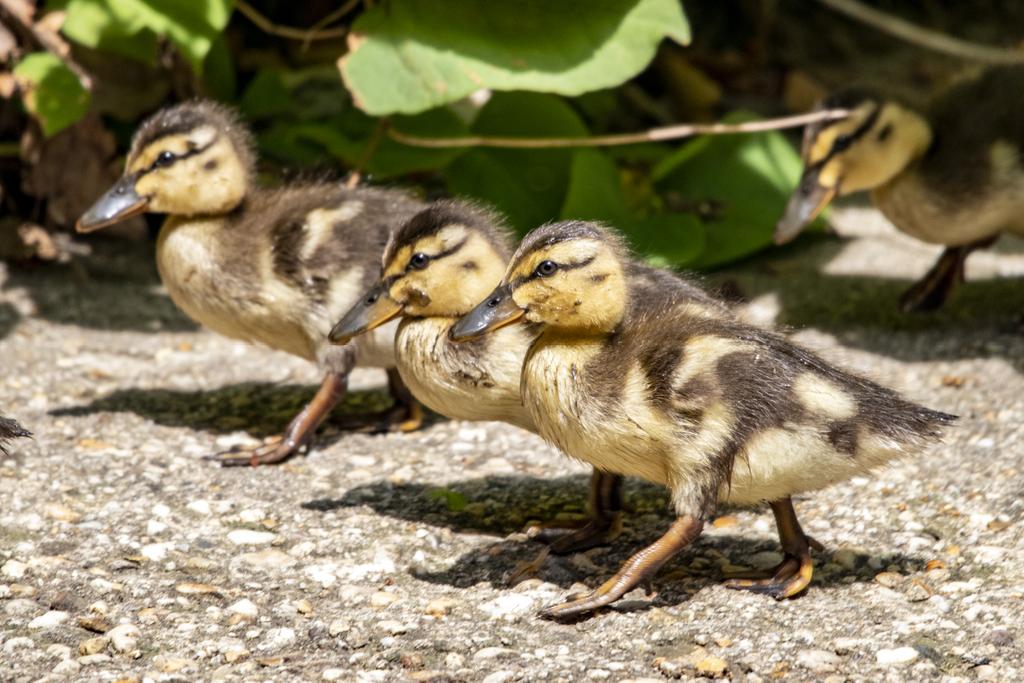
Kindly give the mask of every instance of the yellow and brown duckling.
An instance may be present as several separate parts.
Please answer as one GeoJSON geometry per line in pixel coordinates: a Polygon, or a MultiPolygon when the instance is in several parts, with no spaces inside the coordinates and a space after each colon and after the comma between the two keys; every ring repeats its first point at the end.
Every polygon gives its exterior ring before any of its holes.
{"type": "Polygon", "coordinates": [[[0,454],[7,454],[7,447],[10,441],[17,438],[26,438],[32,436],[31,432],[25,429],[16,421],[0,414],[0,454]]]}
{"type": "Polygon", "coordinates": [[[226,465],[278,463],[292,456],[308,443],[317,428],[346,393],[348,376],[355,365],[386,368],[396,407],[388,419],[405,430],[419,424],[420,410],[394,370],[393,327],[340,347],[326,343],[331,326],[372,282],[390,229],[419,211],[424,205],[400,192],[329,184],[304,184],[266,190],[255,185],[253,144],[250,133],[231,111],[215,103],[195,101],[163,109],[143,124],[134,136],[123,177],[79,219],[78,230],[87,233],[143,212],[168,213],[158,239],[156,264],[172,300],[195,321],[225,336],[261,344],[310,360],[324,369],[326,375],[316,396],[279,436],[254,449],[219,454],[213,458],[226,465]]]}
{"type": "Polygon", "coordinates": [[[608,605],[635,587],[696,538],[719,501],[737,504],[769,503],[775,515],[785,559],[765,580],[731,580],[727,585],[786,599],[804,590],[812,579],[811,541],[801,530],[790,497],[818,489],[915,453],[936,440],[953,416],[923,408],[876,384],[843,371],[776,334],[715,314],[633,276],[635,264],[615,233],[589,222],[564,222],[541,227],[528,235],[515,253],[496,292],[451,328],[454,340],[468,340],[522,320],[542,327],[524,362],[521,389],[524,403],[542,436],[568,454],[610,473],[641,477],[668,487],[677,518],[663,537],[628,560],[616,575],[592,592],[541,611],[545,617],[571,617],[608,605]]]}
{"type": "MultiPolygon", "coordinates": [[[[511,326],[461,344],[452,342],[448,336],[453,324],[499,284],[512,251],[509,235],[497,215],[463,202],[445,201],[431,205],[393,233],[384,253],[381,279],[332,330],[331,341],[343,343],[396,317],[402,317],[396,335],[396,363],[401,376],[416,398],[433,410],[452,419],[479,421],[503,421],[536,433],[534,420],[521,401],[520,382],[524,358],[538,331],[538,326],[511,326]]],[[[621,530],[621,475],[595,469],[590,484],[588,516],[581,527],[554,540],[551,547],[555,553],[574,552],[613,540],[621,530]]],[[[722,304],[696,287],[678,293],[717,314],[729,315],[722,304]]],[[[537,525],[537,529],[569,526],[555,523],[537,525]]],[[[649,277],[657,281],[660,271],[650,270],[649,277]]]]}
{"type": "Polygon", "coordinates": [[[929,243],[947,247],[927,275],[907,291],[900,302],[905,311],[939,308],[964,276],[964,261],[973,250],[992,244],[1003,231],[1024,236],[1024,80],[1024,66],[991,68],[950,88],[924,112],[865,91],[851,90],[836,93],[820,103],[822,108],[850,109],[850,117],[807,127],[802,151],[805,167],[802,179],[775,231],[776,243],[788,242],[835,197],[869,189],[874,203],[900,231],[929,243]]]}

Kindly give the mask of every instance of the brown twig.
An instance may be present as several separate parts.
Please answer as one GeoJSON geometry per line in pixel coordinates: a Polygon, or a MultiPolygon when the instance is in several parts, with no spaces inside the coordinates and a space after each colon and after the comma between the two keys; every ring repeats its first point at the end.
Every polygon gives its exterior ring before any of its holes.
{"type": "MultiPolygon", "coordinates": [[[[237,9],[262,31],[269,34],[307,43],[317,40],[326,40],[344,37],[348,31],[347,27],[324,28],[321,24],[325,23],[323,19],[314,26],[308,29],[286,26],[276,24],[244,0],[234,0],[234,4],[237,9]]],[[[343,15],[342,8],[349,12],[358,2],[350,2],[331,15],[343,15]]]]}
{"type": "Polygon", "coordinates": [[[0,7],[23,27],[41,47],[57,57],[76,77],[83,88],[87,91],[92,91],[92,77],[72,58],[70,46],[60,35],[45,24],[46,18],[37,23],[33,21],[34,6],[30,3],[20,2],[16,0],[0,0],[0,7]]]}
{"type": "Polygon", "coordinates": [[[642,132],[571,138],[532,138],[469,136],[453,138],[428,138],[403,133],[392,128],[388,130],[388,136],[401,143],[412,146],[435,148],[489,147],[534,149],[543,148],[604,147],[670,140],[699,135],[714,135],[739,134],[769,131],[802,126],[811,123],[841,119],[849,115],[849,111],[833,109],[770,119],[740,123],[683,124],[654,128],[642,132]]]}
{"type": "Polygon", "coordinates": [[[312,36],[319,32],[324,30],[331,24],[339,20],[358,6],[360,0],[349,0],[347,2],[315,23],[309,30],[307,37],[303,42],[302,49],[304,50],[308,49],[309,45],[312,41],[312,36]]]}
{"type": "Polygon", "coordinates": [[[956,57],[975,61],[998,64],[1011,64],[1024,63],[1024,51],[998,48],[974,43],[956,38],[940,32],[924,28],[892,15],[864,5],[856,0],[819,0],[822,4],[851,18],[910,43],[924,48],[956,57]]]}

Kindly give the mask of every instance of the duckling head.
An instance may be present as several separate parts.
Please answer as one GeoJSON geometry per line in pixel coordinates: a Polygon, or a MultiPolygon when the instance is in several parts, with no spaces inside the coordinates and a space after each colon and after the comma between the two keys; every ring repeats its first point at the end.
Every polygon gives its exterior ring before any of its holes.
{"type": "Polygon", "coordinates": [[[251,184],[255,164],[251,135],[230,109],[209,101],[192,101],[161,110],[142,124],[134,136],[126,162],[126,169],[121,179],[80,218],[77,224],[78,231],[87,232],[105,227],[144,212],[166,213],[186,216],[227,213],[241,203],[251,184]]]}
{"type": "Polygon", "coordinates": [[[800,182],[776,227],[774,238],[776,243],[782,244],[791,240],[837,196],[879,187],[890,181],[927,150],[932,138],[930,126],[920,114],[898,103],[858,90],[847,90],[835,94],[820,102],[819,109],[848,109],[851,115],[843,119],[811,125],[806,128],[802,148],[804,171],[800,182]]]}
{"type": "Polygon", "coordinates": [[[501,219],[488,210],[466,202],[438,201],[419,213],[393,232],[383,253],[381,278],[342,319],[329,334],[330,341],[341,344],[400,315],[415,317],[458,317],[466,313],[500,281],[511,249],[508,235],[501,219]]]}
{"type": "Polygon", "coordinates": [[[450,331],[452,341],[466,340],[519,320],[542,324],[581,336],[607,334],[617,327],[625,315],[628,300],[625,267],[627,252],[619,236],[595,222],[567,221],[542,226],[527,235],[512,258],[501,284],[480,304],[458,322],[450,331]]]}

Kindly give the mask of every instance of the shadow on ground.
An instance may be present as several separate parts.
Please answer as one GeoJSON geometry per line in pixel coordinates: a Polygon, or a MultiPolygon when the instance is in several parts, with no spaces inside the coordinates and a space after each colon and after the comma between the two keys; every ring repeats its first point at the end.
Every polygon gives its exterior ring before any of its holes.
{"type": "Polygon", "coordinates": [[[1024,281],[1020,278],[1001,278],[970,281],[960,286],[942,309],[931,313],[906,314],[899,309],[899,298],[914,281],[864,276],[831,275],[822,271],[844,248],[845,241],[834,236],[808,235],[796,244],[776,250],[715,273],[709,279],[713,282],[723,282],[749,300],[770,292],[777,295],[781,309],[776,323],[794,330],[814,328],[833,335],[844,345],[908,361],[954,360],[968,358],[1002,357],[1024,373],[1024,281]]]}
{"type": "MultiPolygon", "coordinates": [[[[251,382],[232,385],[206,391],[183,391],[167,389],[121,389],[83,406],[75,406],[52,411],[52,415],[79,417],[100,413],[117,412],[130,412],[162,425],[173,427],[185,427],[201,431],[224,433],[242,430],[258,438],[280,433],[288,423],[314,396],[317,388],[310,386],[251,382]]],[[[329,424],[346,428],[354,427],[360,416],[389,408],[391,400],[385,391],[360,391],[350,393],[332,414],[329,424]]],[[[319,446],[331,443],[339,436],[328,431],[327,435],[318,440],[319,446]]]]}
{"type": "MultiPolygon", "coordinates": [[[[66,264],[11,264],[4,289],[25,288],[34,302],[38,317],[57,323],[106,330],[166,331],[190,331],[199,328],[159,290],[160,282],[155,263],[155,246],[151,241],[135,242],[131,240],[90,238],[91,254],[76,257],[66,264]]],[[[0,337],[3,337],[3,320],[0,316],[0,337]]]]}
{"type": "MultiPolygon", "coordinates": [[[[442,571],[412,570],[415,577],[426,582],[466,589],[483,581],[497,588],[507,587],[513,575],[543,550],[543,544],[520,537],[504,538],[522,531],[528,522],[553,519],[560,514],[568,517],[584,513],[588,480],[587,475],[543,479],[520,476],[492,476],[435,485],[420,483],[400,486],[381,482],[355,487],[336,499],[316,499],[303,504],[304,508],[328,514],[339,509],[368,506],[377,513],[412,522],[446,527],[460,533],[480,533],[502,537],[496,542],[461,555],[442,571]]],[[[548,557],[532,576],[565,588],[580,582],[594,588],[615,573],[630,555],[656,540],[667,528],[671,518],[664,488],[631,480],[625,486],[626,523],[624,533],[609,546],[588,552],[585,564],[572,557],[548,557]]],[[[655,582],[659,593],[657,604],[678,604],[702,588],[720,583],[724,578],[719,564],[749,566],[749,557],[765,551],[779,552],[776,536],[716,535],[703,535],[692,547],[683,551],[660,572],[655,582]]],[[[858,555],[851,570],[828,563],[831,553],[827,550],[816,557],[815,587],[873,581],[878,569],[868,566],[869,555],[858,555]]],[[[924,560],[898,553],[876,554],[884,566],[901,565],[908,572],[923,570],[924,560]]]]}
{"type": "Polygon", "coordinates": [[[5,302],[0,304],[0,341],[10,334],[20,321],[22,317],[18,311],[10,304],[5,302]]]}

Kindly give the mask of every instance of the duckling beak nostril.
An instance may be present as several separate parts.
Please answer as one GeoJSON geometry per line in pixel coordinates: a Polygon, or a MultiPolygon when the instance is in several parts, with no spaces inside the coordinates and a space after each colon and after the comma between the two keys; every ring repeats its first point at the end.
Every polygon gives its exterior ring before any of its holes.
{"type": "Polygon", "coordinates": [[[84,233],[103,228],[144,212],[149,204],[149,198],[141,196],[135,191],[135,184],[138,178],[136,174],[130,174],[123,177],[109,190],[101,197],[80,217],[76,224],[76,228],[78,232],[84,233]]]}
{"type": "Polygon", "coordinates": [[[386,291],[383,283],[378,283],[368,294],[360,299],[331,330],[328,336],[329,341],[333,344],[342,345],[348,343],[354,338],[386,323],[401,314],[403,306],[391,298],[386,291]]]}
{"type": "Polygon", "coordinates": [[[488,298],[454,324],[449,330],[448,336],[451,341],[458,342],[469,340],[519,320],[526,312],[513,300],[510,288],[506,285],[500,285],[488,298]]]}

